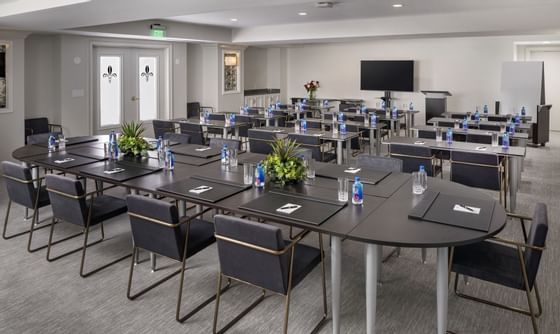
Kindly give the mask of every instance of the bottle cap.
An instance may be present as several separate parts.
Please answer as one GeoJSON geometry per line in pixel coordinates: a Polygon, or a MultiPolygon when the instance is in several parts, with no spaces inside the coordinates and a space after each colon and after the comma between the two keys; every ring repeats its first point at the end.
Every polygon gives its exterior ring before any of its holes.
{"type": "Polygon", "coordinates": [[[419,168],[420,171],[425,171],[425,169],[424,165],[420,165],[419,168]]]}
{"type": "Polygon", "coordinates": [[[355,176],[355,182],[359,182],[360,181],[360,177],[359,176],[355,176]]]}

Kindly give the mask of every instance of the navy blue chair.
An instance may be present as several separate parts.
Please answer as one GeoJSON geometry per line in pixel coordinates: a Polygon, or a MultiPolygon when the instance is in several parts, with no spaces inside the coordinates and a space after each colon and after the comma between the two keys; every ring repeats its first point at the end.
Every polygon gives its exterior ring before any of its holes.
{"type": "Polygon", "coordinates": [[[172,142],[176,142],[182,144],[189,144],[191,139],[191,136],[187,134],[179,133],[165,133],[163,137],[163,139],[168,140],[172,142]]]}
{"type": "Polygon", "coordinates": [[[176,127],[175,122],[162,120],[152,120],[154,135],[155,139],[156,138],[162,137],[163,138],[166,133],[175,133],[176,127]]]}
{"type": "Polygon", "coordinates": [[[250,152],[255,153],[264,154],[268,154],[272,153],[272,149],[271,145],[276,138],[276,133],[271,131],[260,130],[254,129],[249,129],[248,132],[249,144],[250,152]]]}
{"type": "Polygon", "coordinates": [[[57,124],[53,124],[49,123],[48,118],[44,117],[28,119],[24,120],[25,132],[25,144],[28,144],[27,140],[28,136],[40,134],[51,134],[58,138],[58,135],[62,134],[63,130],[61,125],[57,124]]]}
{"type": "Polygon", "coordinates": [[[190,143],[195,144],[201,145],[205,145],[206,141],[206,139],[202,126],[198,124],[194,124],[185,122],[180,122],[180,133],[182,134],[186,134],[190,136],[190,143]]]}
{"type": "Polygon", "coordinates": [[[331,161],[336,160],[336,154],[329,152],[325,151],[321,142],[321,138],[317,136],[301,134],[289,134],[287,138],[294,141],[301,146],[300,147],[308,149],[312,151],[312,156],[316,161],[327,162],[331,161]]]}
{"type": "Polygon", "coordinates": [[[227,145],[229,149],[236,149],[239,151],[241,148],[241,141],[233,139],[215,138],[210,138],[209,145],[211,147],[215,148],[220,149],[225,145],[227,145]]]}
{"type": "Polygon", "coordinates": [[[303,231],[290,240],[284,240],[280,228],[235,217],[222,215],[215,215],[215,226],[220,269],[218,277],[217,295],[213,327],[213,333],[222,333],[232,326],[264,299],[267,291],[284,296],[285,300],[285,312],[283,334],[288,332],[289,309],[292,289],[296,287],[317,265],[321,263],[323,306],[323,316],[312,332],[317,331],[326,319],[327,310],[325,274],[323,243],[321,234],[319,234],[319,249],[299,243],[309,232],[303,231]],[[254,286],[262,290],[261,296],[219,331],[217,329],[221,287],[223,277],[254,286]]]}
{"type": "Polygon", "coordinates": [[[179,289],[175,317],[178,322],[184,322],[195,314],[215,299],[215,294],[201,303],[186,315],[181,316],[182,298],[186,265],[186,260],[213,244],[215,241],[213,224],[200,218],[208,209],[193,216],[179,217],[177,206],[167,202],[138,195],[129,195],[126,199],[134,243],[132,254],[133,258],[130,267],[127,290],[127,298],[133,300],[155,288],[180,273],[179,289]],[[171,259],[181,263],[180,269],[164,277],[156,282],[132,295],[132,286],[135,258],[140,249],[148,251],[171,259]]]}
{"type": "Polygon", "coordinates": [[[545,246],[548,229],[548,218],[546,204],[538,203],[535,207],[532,218],[516,215],[512,218],[520,218],[524,235],[524,242],[519,242],[495,237],[490,240],[464,246],[456,247],[451,251],[451,271],[456,273],[454,285],[454,291],[457,296],[523,314],[531,317],[534,333],[538,333],[537,319],[542,313],[542,305],[536,281],[541,259],[545,246]],[[458,279],[459,274],[522,291],[526,293],[529,310],[524,310],[481,298],[472,296],[458,291],[458,279]],[[535,311],[531,297],[531,293],[534,289],[537,303],[537,310],[535,311]],[[528,236],[526,233],[524,220],[532,220],[528,236]]]}
{"type": "Polygon", "coordinates": [[[409,145],[392,143],[389,148],[390,157],[397,158],[403,161],[403,172],[410,173],[419,170],[420,165],[424,166],[428,176],[435,176],[440,173],[442,178],[441,158],[438,158],[430,148],[419,145],[409,145]]]}

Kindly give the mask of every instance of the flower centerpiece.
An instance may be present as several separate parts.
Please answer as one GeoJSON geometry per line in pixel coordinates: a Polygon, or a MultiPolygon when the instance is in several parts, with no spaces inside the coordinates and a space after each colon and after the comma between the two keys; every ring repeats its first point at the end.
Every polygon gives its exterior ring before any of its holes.
{"type": "Polygon", "coordinates": [[[266,174],[272,182],[279,184],[283,186],[289,183],[296,183],[305,180],[307,174],[303,159],[300,155],[301,151],[299,144],[291,140],[287,140],[277,139],[271,144],[272,148],[272,153],[267,156],[263,161],[263,165],[266,174]]]}
{"type": "Polygon", "coordinates": [[[303,85],[306,90],[307,91],[309,100],[311,100],[315,99],[315,94],[318,88],[320,87],[319,82],[319,81],[312,80],[303,85]]]}
{"type": "Polygon", "coordinates": [[[124,122],[121,126],[122,133],[118,140],[118,144],[120,149],[123,154],[131,156],[141,156],[146,155],[146,153],[149,148],[149,143],[144,139],[142,135],[145,130],[143,127],[143,123],[139,122],[132,121],[129,123],[124,122]]]}

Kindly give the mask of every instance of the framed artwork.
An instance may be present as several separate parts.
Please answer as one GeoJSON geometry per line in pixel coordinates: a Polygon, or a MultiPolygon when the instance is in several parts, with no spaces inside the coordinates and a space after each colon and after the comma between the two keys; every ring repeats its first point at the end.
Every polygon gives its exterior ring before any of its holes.
{"type": "Polygon", "coordinates": [[[223,53],[223,94],[240,93],[240,51],[232,51],[224,50],[223,53]]]}
{"type": "Polygon", "coordinates": [[[0,42],[0,113],[5,112],[9,112],[8,107],[8,90],[7,65],[8,67],[7,60],[7,55],[9,44],[0,42]]]}

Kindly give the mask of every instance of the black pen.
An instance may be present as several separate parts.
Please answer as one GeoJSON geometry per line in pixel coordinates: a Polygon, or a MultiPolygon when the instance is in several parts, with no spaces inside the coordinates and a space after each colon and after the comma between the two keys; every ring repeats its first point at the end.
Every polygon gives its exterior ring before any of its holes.
{"type": "Polygon", "coordinates": [[[285,210],[290,209],[297,208],[299,207],[295,205],[291,205],[289,206],[285,206],[280,208],[281,210],[285,210]]]}
{"type": "Polygon", "coordinates": [[[475,211],[468,206],[463,204],[459,204],[459,206],[471,212],[473,212],[475,211]]]}
{"type": "Polygon", "coordinates": [[[210,189],[210,187],[208,186],[200,186],[194,189],[195,190],[203,190],[210,189]]]}

